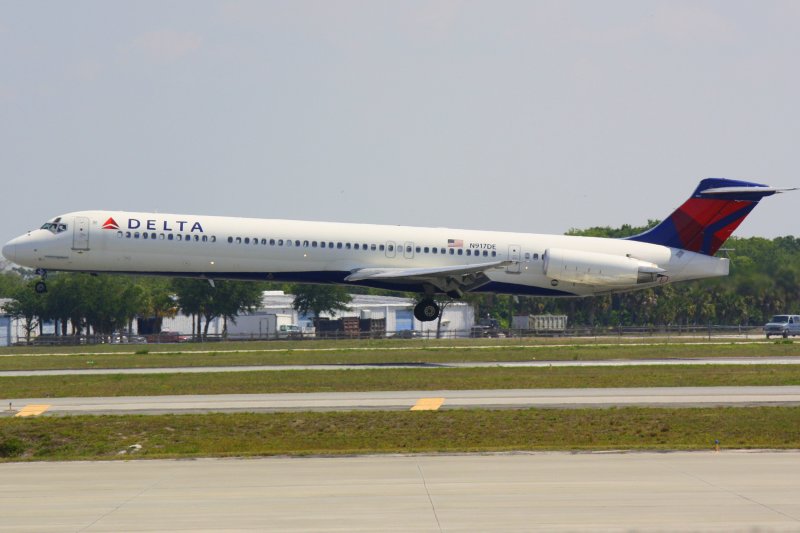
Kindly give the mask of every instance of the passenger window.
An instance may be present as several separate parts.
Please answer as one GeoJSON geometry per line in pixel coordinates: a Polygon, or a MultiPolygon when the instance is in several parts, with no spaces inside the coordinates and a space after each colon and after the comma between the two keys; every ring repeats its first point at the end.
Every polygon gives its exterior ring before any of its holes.
{"type": "Polygon", "coordinates": [[[278,246],[283,246],[284,242],[282,239],[279,239],[277,242],[278,246]]]}
{"type": "Polygon", "coordinates": [[[170,241],[174,240],[174,235],[170,233],[171,234],[167,234],[167,240],[171,240],[170,241]]]}
{"type": "Polygon", "coordinates": [[[417,246],[415,251],[417,252],[415,253],[420,253],[421,247],[419,246],[417,246]]]}
{"type": "Polygon", "coordinates": [[[410,253],[412,252],[412,248],[411,246],[407,246],[406,249],[406,253],[410,253]]]}
{"type": "Polygon", "coordinates": [[[459,256],[463,255],[463,249],[458,249],[457,255],[458,254],[459,256]]]}
{"type": "Polygon", "coordinates": [[[370,250],[372,251],[376,251],[377,248],[375,244],[373,244],[370,246],[370,250]]]}
{"type": "Polygon", "coordinates": [[[296,247],[300,247],[301,243],[299,240],[295,240],[294,242],[296,247]]]}
{"type": "MultiPolygon", "coordinates": [[[[236,237],[235,240],[236,244],[241,244],[242,240],[241,237],[236,237]]],[[[180,235],[179,236],[180,238],[180,235]]]]}
{"type": "Polygon", "coordinates": [[[491,252],[492,257],[496,257],[497,256],[497,252],[496,251],[492,251],[492,254],[491,252]]]}
{"type": "Polygon", "coordinates": [[[143,239],[147,239],[149,238],[149,234],[145,232],[141,234],[143,239]]]}
{"type": "Polygon", "coordinates": [[[326,248],[326,242],[322,241],[320,244],[321,249],[322,248],[326,248]]]}
{"type": "Polygon", "coordinates": [[[379,251],[385,251],[385,247],[382,243],[379,247],[379,251]]]}
{"type": "Polygon", "coordinates": [[[438,252],[437,248],[433,247],[435,248],[431,248],[433,249],[431,250],[433,254],[436,254],[438,252]]]}
{"type": "Polygon", "coordinates": [[[127,232],[126,233],[126,238],[131,238],[131,232],[129,231],[127,232]]]}
{"type": "Polygon", "coordinates": [[[316,248],[318,246],[318,242],[313,240],[311,244],[313,248],[316,248]]]}
{"type": "Polygon", "coordinates": [[[484,250],[483,252],[483,256],[486,257],[488,256],[488,251],[484,250]]]}
{"type": "Polygon", "coordinates": [[[249,244],[250,242],[250,238],[246,237],[244,239],[244,244],[249,244]]]}
{"type": "Polygon", "coordinates": [[[349,242],[345,244],[345,248],[349,250],[350,248],[351,250],[351,242],[350,244],[349,242]]]}
{"type": "Polygon", "coordinates": [[[343,245],[343,243],[342,242],[338,242],[337,245],[337,249],[342,249],[343,245]]]}
{"type": "Polygon", "coordinates": [[[140,237],[140,233],[139,232],[135,232],[134,234],[134,238],[137,239],[141,238],[140,237]]]}
{"type": "Polygon", "coordinates": [[[229,236],[227,240],[228,243],[233,243],[233,237],[229,236]]]}
{"type": "Polygon", "coordinates": [[[536,253],[532,255],[534,260],[538,260],[539,256],[539,255],[540,254],[536,253]]]}
{"type": "Polygon", "coordinates": [[[182,241],[182,236],[181,234],[177,234],[176,236],[176,240],[178,241],[182,241]]]}
{"type": "Polygon", "coordinates": [[[453,248],[450,248],[449,250],[449,254],[452,255],[454,255],[455,251],[453,248]]]}
{"type": "Polygon", "coordinates": [[[354,244],[354,249],[357,250],[359,250],[360,249],[360,245],[357,243],[354,244]]]}
{"type": "Polygon", "coordinates": [[[216,238],[215,236],[211,236],[211,241],[212,243],[216,242],[216,238]]]}
{"type": "Polygon", "coordinates": [[[165,240],[165,234],[161,233],[159,235],[159,240],[165,240]]]}
{"type": "Polygon", "coordinates": [[[424,247],[423,249],[424,253],[429,253],[429,247],[424,247]]]}
{"type": "Polygon", "coordinates": [[[270,239],[269,242],[270,245],[273,246],[277,243],[276,242],[275,239],[270,239]]]}
{"type": "Polygon", "coordinates": [[[124,237],[123,236],[123,232],[122,231],[118,231],[117,233],[117,237],[120,238],[124,237]]]}
{"type": "Polygon", "coordinates": [[[203,242],[207,242],[208,241],[208,237],[204,235],[203,237],[202,235],[202,240],[203,242]]]}
{"type": "Polygon", "coordinates": [[[388,247],[388,251],[390,252],[394,251],[394,245],[389,245],[388,247]]]}

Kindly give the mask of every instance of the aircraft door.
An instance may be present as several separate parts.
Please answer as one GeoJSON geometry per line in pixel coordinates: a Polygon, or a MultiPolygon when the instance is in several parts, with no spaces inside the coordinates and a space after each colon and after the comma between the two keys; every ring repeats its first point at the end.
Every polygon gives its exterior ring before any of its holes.
{"type": "Polygon", "coordinates": [[[388,258],[394,258],[396,254],[396,246],[395,242],[391,241],[387,241],[385,245],[385,253],[388,258]]]}
{"type": "Polygon", "coordinates": [[[89,218],[85,217],[77,217],[74,219],[73,242],[72,250],[79,251],[89,251],[89,226],[90,228],[89,218]]]}
{"type": "Polygon", "coordinates": [[[413,259],[414,255],[414,243],[412,242],[405,242],[403,246],[403,254],[405,258],[409,259],[413,259]]]}
{"type": "Polygon", "coordinates": [[[506,271],[508,273],[520,274],[520,263],[520,255],[521,245],[509,245],[508,254],[508,260],[515,262],[507,266],[506,271]]]}

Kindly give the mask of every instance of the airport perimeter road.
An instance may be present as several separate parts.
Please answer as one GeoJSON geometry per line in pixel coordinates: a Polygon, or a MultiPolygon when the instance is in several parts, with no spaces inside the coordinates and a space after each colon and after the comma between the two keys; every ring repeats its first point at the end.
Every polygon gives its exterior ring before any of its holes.
{"type": "Polygon", "coordinates": [[[433,368],[498,368],[593,367],[651,366],[697,365],[800,365],[800,357],[792,356],[781,357],[745,357],[711,358],[615,360],[566,361],[473,362],[453,363],[402,363],[283,365],[231,366],[175,367],[114,369],[71,369],[0,371],[0,377],[42,376],[53,375],[89,375],[136,374],[193,373],[271,371],[304,370],[347,370],[370,369],[433,368]]]}
{"type": "Polygon", "coordinates": [[[189,461],[142,460],[121,462],[17,463],[0,464],[0,531],[17,532],[171,531],[392,532],[583,531],[800,531],[800,452],[722,452],[678,453],[613,453],[591,454],[546,453],[440,456],[374,456],[327,458],[204,459],[189,461]]]}
{"type": "Polygon", "coordinates": [[[409,409],[423,398],[444,398],[441,408],[518,408],[541,407],[570,408],[624,406],[702,407],[715,406],[789,405],[800,405],[800,386],[767,386],[763,387],[678,387],[644,388],[543,389],[460,390],[456,391],[399,391],[316,393],[190,395],[168,396],[2,399],[0,405],[4,410],[10,403],[12,408],[2,412],[8,417],[27,405],[45,406],[44,414],[73,415],[83,414],[134,413],[143,414],[229,412],[237,411],[260,412],[295,411],[397,410],[409,409]]]}

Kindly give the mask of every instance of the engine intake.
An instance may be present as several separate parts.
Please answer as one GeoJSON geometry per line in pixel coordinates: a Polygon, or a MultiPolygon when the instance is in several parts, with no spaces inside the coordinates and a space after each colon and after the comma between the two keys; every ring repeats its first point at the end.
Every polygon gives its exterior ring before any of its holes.
{"type": "Polygon", "coordinates": [[[551,248],[546,250],[543,258],[545,275],[554,280],[591,285],[617,285],[622,286],[656,282],[665,270],[652,263],[625,256],[614,255],[602,253],[580,251],[565,249],[551,248]]]}

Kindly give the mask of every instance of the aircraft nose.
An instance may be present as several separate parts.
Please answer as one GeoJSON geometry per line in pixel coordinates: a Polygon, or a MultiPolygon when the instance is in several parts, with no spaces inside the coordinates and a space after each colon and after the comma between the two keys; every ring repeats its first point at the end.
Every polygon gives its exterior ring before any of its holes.
{"type": "Polygon", "coordinates": [[[11,241],[5,244],[2,249],[2,255],[10,261],[15,262],[16,256],[16,245],[11,241]]]}

